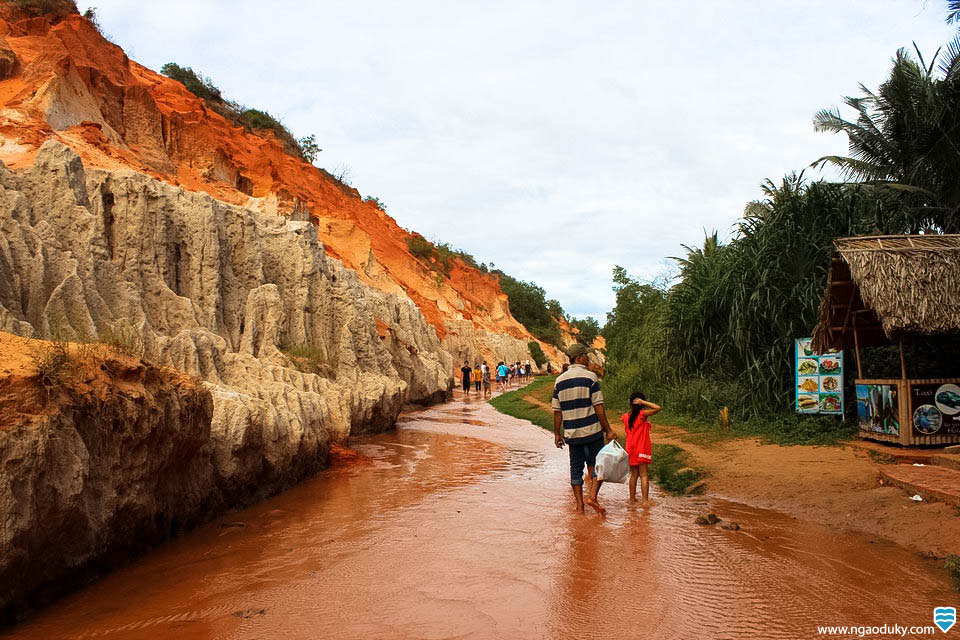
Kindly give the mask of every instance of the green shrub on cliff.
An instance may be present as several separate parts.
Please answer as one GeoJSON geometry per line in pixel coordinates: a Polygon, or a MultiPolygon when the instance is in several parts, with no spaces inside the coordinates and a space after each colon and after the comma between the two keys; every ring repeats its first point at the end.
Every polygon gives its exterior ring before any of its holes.
{"type": "Polygon", "coordinates": [[[582,344],[589,346],[593,343],[600,334],[600,326],[596,319],[588,317],[583,319],[569,318],[569,324],[579,332],[575,335],[576,340],[582,344]]]}
{"type": "Polygon", "coordinates": [[[364,202],[368,202],[372,203],[383,212],[386,212],[387,209],[385,204],[378,198],[373,196],[368,196],[363,199],[364,202]]]}
{"type": "Polygon", "coordinates": [[[195,71],[190,67],[183,67],[170,61],[160,68],[162,74],[181,83],[189,91],[206,102],[212,109],[232,122],[251,130],[261,130],[268,129],[274,132],[286,151],[311,163],[315,161],[320,150],[314,134],[297,139],[281,121],[265,110],[249,108],[224,98],[220,89],[213,83],[212,79],[195,71]]]}
{"type": "Polygon", "coordinates": [[[408,249],[413,256],[422,260],[428,260],[433,255],[434,249],[433,245],[423,237],[415,234],[407,238],[406,242],[408,249]]]}
{"type": "Polygon", "coordinates": [[[545,290],[532,282],[520,281],[500,271],[495,271],[499,276],[499,283],[502,290],[508,297],[510,311],[514,318],[523,325],[535,336],[543,341],[556,346],[562,346],[560,331],[557,321],[551,313],[545,295],[545,290]]]}
{"type": "Polygon", "coordinates": [[[76,4],[73,0],[11,0],[16,7],[33,15],[49,15],[59,17],[79,13],[76,4]]]}
{"type": "Polygon", "coordinates": [[[201,99],[224,102],[220,89],[215,86],[210,78],[197,73],[190,67],[182,67],[177,64],[172,62],[168,62],[161,67],[161,73],[166,76],[179,82],[184,85],[186,89],[201,99]]]}
{"type": "Polygon", "coordinates": [[[542,367],[548,360],[539,343],[535,341],[528,342],[528,346],[531,356],[538,367],[542,367]]]}

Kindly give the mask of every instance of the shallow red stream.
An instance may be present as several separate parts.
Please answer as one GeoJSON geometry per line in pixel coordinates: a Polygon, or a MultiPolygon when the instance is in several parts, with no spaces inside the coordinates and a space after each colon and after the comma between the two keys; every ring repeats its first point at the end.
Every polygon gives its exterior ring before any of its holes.
{"type": "Polygon", "coordinates": [[[606,485],[601,494],[610,513],[605,520],[575,513],[569,489],[566,451],[555,450],[550,433],[497,413],[486,403],[459,400],[403,416],[396,432],[358,440],[352,444],[375,461],[373,465],[331,470],[255,507],[223,517],[169,543],[131,565],[61,601],[2,636],[12,638],[284,638],[585,638],[816,637],[816,625],[931,625],[933,606],[956,606],[956,593],[930,563],[891,543],[836,532],[776,513],[722,501],[654,495],[660,503],[650,511],[628,506],[624,485],[606,485]],[[693,525],[694,516],[708,507],[726,520],[740,523],[740,532],[693,525]]]}

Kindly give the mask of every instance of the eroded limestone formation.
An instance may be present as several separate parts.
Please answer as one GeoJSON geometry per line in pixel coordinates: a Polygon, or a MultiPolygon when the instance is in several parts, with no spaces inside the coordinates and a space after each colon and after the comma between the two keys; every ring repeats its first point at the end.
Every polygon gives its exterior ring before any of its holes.
{"type": "Polygon", "coordinates": [[[206,381],[214,394],[213,438],[221,443],[220,465],[243,465],[233,453],[246,447],[255,432],[264,441],[264,461],[281,466],[303,445],[364,430],[384,429],[392,424],[403,403],[441,399],[449,385],[453,362],[412,302],[361,284],[354,273],[326,256],[311,224],[258,213],[183,190],[135,172],[88,170],[68,147],[48,141],[29,170],[0,172],[0,328],[21,335],[95,339],[105,332],[131,326],[142,336],[146,361],[171,366],[206,381]],[[303,372],[283,350],[309,354],[310,372],[303,372]]]}

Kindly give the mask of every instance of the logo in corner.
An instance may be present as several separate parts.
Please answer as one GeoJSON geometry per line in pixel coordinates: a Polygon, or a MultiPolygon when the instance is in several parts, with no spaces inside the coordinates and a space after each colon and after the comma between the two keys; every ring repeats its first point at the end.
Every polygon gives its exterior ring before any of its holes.
{"type": "Polygon", "coordinates": [[[934,623],[945,633],[951,629],[956,623],[956,607],[936,607],[934,610],[934,623]]]}

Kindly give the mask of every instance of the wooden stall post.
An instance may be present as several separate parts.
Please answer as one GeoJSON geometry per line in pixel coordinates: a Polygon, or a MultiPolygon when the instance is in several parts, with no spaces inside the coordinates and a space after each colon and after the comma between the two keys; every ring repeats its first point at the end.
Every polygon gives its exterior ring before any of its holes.
{"type": "Polygon", "coordinates": [[[909,445],[913,444],[913,433],[911,421],[909,389],[909,383],[907,377],[903,344],[903,339],[899,338],[899,345],[901,368],[901,379],[898,385],[898,403],[901,415],[900,422],[901,428],[900,443],[903,445],[909,445]]]}
{"type": "Polygon", "coordinates": [[[863,375],[861,361],[857,328],[857,320],[855,315],[853,321],[853,328],[855,351],[857,366],[858,379],[863,379],[863,375]]]}
{"type": "Polygon", "coordinates": [[[903,341],[902,337],[899,341],[899,345],[901,368],[901,379],[905,381],[907,380],[907,373],[905,363],[905,358],[903,345],[903,341]]]}

